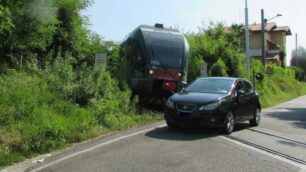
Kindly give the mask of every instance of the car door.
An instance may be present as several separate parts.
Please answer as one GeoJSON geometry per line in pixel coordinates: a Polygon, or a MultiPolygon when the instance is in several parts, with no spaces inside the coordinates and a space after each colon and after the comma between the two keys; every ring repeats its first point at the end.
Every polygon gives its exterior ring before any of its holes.
{"type": "Polygon", "coordinates": [[[248,102],[247,103],[247,98],[245,94],[239,95],[238,92],[242,90],[244,93],[245,91],[245,87],[244,89],[243,81],[241,80],[237,80],[234,87],[234,93],[233,93],[235,97],[235,107],[236,120],[239,121],[244,121],[247,117],[247,108],[246,106],[248,102]]]}
{"type": "Polygon", "coordinates": [[[249,119],[253,118],[253,114],[255,111],[257,104],[257,97],[254,89],[252,85],[249,81],[244,80],[243,82],[245,90],[245,96],[244,101],[245,99],[246,113],[245,111],[247,118],[248,119],[249,119]]]}

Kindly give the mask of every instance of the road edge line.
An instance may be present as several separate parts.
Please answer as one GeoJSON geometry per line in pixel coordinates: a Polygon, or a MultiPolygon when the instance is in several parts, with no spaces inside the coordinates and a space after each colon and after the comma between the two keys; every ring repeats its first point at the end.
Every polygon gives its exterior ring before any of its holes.
{"type": "Polygon", "coordinates": [[[102,147],[118,141],[141,134],[147,132],[154,130],[154,129],[166,126],[166,124],[162,124],[151,128],[139,131],[126,135],[118,137],[108,141],[102,143],[88,148],[82,150],[71,154],[63,157],[51,162],[47,163],[32,170],[30,171],[34,171],[34,172],[42,170],[46,168],[54,165],[71,158],[79,155],[85,153],[89,152],[102,147]]]}

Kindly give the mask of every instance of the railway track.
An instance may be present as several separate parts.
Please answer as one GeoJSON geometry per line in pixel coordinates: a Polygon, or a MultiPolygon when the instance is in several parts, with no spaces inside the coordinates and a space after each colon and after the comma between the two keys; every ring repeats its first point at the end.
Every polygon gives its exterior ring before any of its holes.
{"type": "MultiPolygon", "coordinates": [[[[230,135],[222,135],[225,137],[231,140],[247,145],[252,147],[269,153],[286,159],[302,165],[305,165],[306,167],[306,160],[299,158],[293,156],[286,153],[281,152],[273,149],[274,148],[267,148],[269,147],[258,145],[260,144],[253,143],[247,140],[243,139],[230,135]]],[[[269,133],[261,131],[254,129],[246,128],[244,129],[253,132],[255,132],[261,134],[271,137],[273,137],[282,140],[305,147],[305,151],[306,149],[306,143],[302,142],[289,138],[284,137],[269,133]]]]}

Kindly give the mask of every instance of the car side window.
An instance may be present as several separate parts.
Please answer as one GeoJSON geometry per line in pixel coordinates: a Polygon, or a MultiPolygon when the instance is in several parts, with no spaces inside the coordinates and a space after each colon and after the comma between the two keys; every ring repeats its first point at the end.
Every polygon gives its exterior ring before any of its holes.
{"type": "Polygon", "coordinates": [[[235,91],[244,90],[244,89],[243,85],[241,81],[238,81],[235,85],[235,91]]]}
{"type": "Polygon", "coordinates": [[[237,96],[237,92],[241,91],[240,90],[244,91],[244,87],[242,81],[237,81],[234,86],[233,93],[232,91],[233,95],[237,96]]]}
{"type": "Polygon", "coordinates": [[[243,82],[245,89],[246,94],[248,94],[253,92],[253,89],[252,85],[248,82],[247,81],[243,81],[243,82]]]}

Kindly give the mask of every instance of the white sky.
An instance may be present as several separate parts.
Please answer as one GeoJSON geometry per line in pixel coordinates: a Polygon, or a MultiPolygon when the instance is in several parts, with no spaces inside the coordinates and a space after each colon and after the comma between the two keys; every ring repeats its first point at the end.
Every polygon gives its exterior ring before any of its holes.
{"type": "MultiPolygon", "coordinates": [[[[141,24],[154,25],[154,23],[163,23],[166,27],[173,26],[177,26],[185,32],[197,31],[199,27],[208,25],[210,21],[217,22],[223,22],[227,25],[234,23],[244,24],[244,16],[245,0],[127,0],[97,0],[94,4],[83,13],[90,16],[91,29],[99,34],[108,40],[120,41],[131,31],[141,24]]],[[[295,47],[295,33],[298,33],[298,42],[299,46],[306,47],[306,0],[248,0],[249,14],[249,23],[260,23],[261,19],[261,9],[265,9],[265,18],[270,18],[279,13],[284,16],[276,18],[271,21],[276,22],[278,26],[290,26],[293,36],[287,37],[287,62],[291,56],[291,52],[295,47]]]]}

